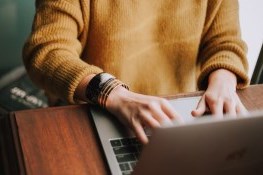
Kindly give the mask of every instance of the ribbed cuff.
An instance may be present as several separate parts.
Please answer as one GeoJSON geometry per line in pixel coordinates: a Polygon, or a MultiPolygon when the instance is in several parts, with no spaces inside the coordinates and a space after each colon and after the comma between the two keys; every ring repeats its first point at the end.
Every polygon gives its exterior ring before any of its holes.
{"type": "Polygon", "coordinates": [[[229,58],[229,56],[222,55],[214,58],[212,58],[206,63],[202,66],[200,76],[199,74],[198,83],[198,88],[201,90],[207,89],[208,83],[209,74],[218,69],[225,69],[230,71],[234,73],[237,77],[237,89],[242,89],[248,86],[250,82],[250,80],[247,74],[247,70],[244,67],[242,63],[238,57],[232,58],[234,57],[229,58]]]}
{"type": "Polygon", "coordinates": [[[77,87],[83,78],[91,74],[96,74],[102,72],[102,70],[96,66],[90,65],[86,63],[80,59],[76,59],[60,58],[62,57],[56,59],[60,60],[56,62],[50,62],[50,64],[45,64],[45,68],[42,69],[46,70],[46,73],[49,77],[45,85],[48,86],[50,87],[44,89],[49,89],[59,97],[62,98],[71,104],[78,103],[78,101],[74,99],[74,94],[77,87]]]}

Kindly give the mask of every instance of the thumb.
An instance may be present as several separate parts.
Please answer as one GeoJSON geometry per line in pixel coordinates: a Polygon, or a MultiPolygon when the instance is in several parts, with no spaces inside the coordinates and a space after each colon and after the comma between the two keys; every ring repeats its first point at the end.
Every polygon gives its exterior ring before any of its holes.
{"type": "Polygon", "coordinates": [[[191,112],[192,116],[196,117],[201,116],[206,112],[206,108],[205,95],[203,95],[198,104],[196,108],[196,109],[191,112]]]}

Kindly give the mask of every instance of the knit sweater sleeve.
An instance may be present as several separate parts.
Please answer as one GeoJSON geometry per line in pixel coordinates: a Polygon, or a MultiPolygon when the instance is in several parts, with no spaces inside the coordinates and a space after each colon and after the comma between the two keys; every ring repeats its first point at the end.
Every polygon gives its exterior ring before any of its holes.
{"type": "Polygon", "coordinates": [[[239,17],[238,0],[224,0],[216,1],[212,0],[208,3],[206,20],[201,42],[199,53],[198,62],[200,66],[200,74],[198,80],[198,87],[201,89],[206,89],[208,82],[208,77],[211,72],[217,69],[222,68],[229,70],[236,74],[238,82],[237,88],[242,88],[246,87],[249,83],[249,78],[247,74],[248,70],[248,65],[247,61],[246,54],[247,49],[245,43],[242,41],[241,36],[239,21],[239,17]]]}
{"type": "Polygon", "coordinates": [[[85,63],[80,57],[82,51],[85,43],[80,41],[79,38],[83,37],[83,33],[88,31],[84,31],[85,20],[83,17],[82,8],[89,8],[87,7],[82,7],[79,0],[36,0],[36,14],[33,23],[31,35],[29,37],[24,46],[23,53],[23,60],[27,71],[32,80],[39,86],[49,93],[61,98],[71,103],[74,103],[74,92],[77,86],[82,79],[89,74],[101,72],[101,69],[92,65],[85,63]]]}

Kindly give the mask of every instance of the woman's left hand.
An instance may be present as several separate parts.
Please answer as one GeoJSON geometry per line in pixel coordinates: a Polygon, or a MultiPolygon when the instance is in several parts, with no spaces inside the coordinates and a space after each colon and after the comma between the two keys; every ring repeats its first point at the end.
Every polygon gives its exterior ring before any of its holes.
{"type": "Polygon", "coordinates": [[[203,114],[209,110],[212,114],[222,118],[223,114],[228,114],[232,116],[236,116],[238,114],[242,114],[247,112],[246,108],[244,106],[240,100],[236,92],[236,90],[237,80],[236,75],[229,71],[224,69],[218,69],[210,74],[208,82],[208,87],[204,94],[203,95],[196,109],[192,111],[192,115],[195,117],[203,115],[203,114]]]}

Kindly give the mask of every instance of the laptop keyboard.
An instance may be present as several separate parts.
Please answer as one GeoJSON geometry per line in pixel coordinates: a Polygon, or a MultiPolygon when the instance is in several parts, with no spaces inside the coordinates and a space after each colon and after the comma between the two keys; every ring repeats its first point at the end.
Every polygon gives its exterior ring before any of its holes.
{"type": "Polygon", "coordinates": [[[110,140],[111,145],[114,153],[119,164],[120,169],[123,175],[130,175],[133,171],[142,149],[142,145],[137,138],[121,138],[119,139],[114,139],[110,140]]]}

